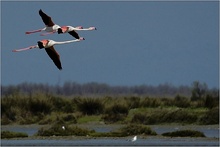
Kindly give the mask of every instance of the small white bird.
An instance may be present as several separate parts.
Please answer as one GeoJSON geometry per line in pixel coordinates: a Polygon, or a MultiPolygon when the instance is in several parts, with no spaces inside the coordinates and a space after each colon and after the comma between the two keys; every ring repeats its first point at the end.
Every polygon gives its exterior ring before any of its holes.
{"type": "Polygon", "coordinates": [[[137,140],[137,136],[134,136],[131,141],[133,142],[137,140]]]}
{"type": "Polygon", "coordinates": [[[65,130],[65,126],[62,126],[62,129],[65,130]]]}

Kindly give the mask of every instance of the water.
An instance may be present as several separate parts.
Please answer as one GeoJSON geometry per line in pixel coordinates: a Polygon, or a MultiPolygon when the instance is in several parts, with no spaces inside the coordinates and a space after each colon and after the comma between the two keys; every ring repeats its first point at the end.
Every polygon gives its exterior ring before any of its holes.
{"type": "Polygon", "coordinates": [[[129,141],[125,138],[115,138],[117,139],[111,138],[83,139],[54,139],[31,139],[7,140],[2,140],[2,146],[14,145],[19,146],[162,146],[212,146],[218,146],[220,142],[216,139],[214,140],[210,140],[201,138],[197,139],[191,138],[156,138],[148,137],[150,138],[141,139],[137,139],[137,141],[135,142],[131,142],[129,141]]]}
{"type": "MultiPolygon", "coordinates": [[[[1,139],[1,146],[9,146],[7,145],[14,146],[162,146],[215,146],[219,146],[219,129],[217,125],[213,126],[158,126],[160,125],[150,126],[152,130],[156,131],[159,135],[155,136],[138,136],[137,141],[131,142],[130,140],[133,136],[118,138],[108,138],[102,137],[98,138],[82,137],[69,136],[65,137],[58,137],[54,136],[50,137],[36,137],[32,136],[43,126],[35,125],[29,125],[21,126],[2,126],[2,130],[6,130],[18,132],[26,132],[29,136],[28,138],[8,139],[1,139]],[[173,137],[175,138],[161,136],[161,133],[173,131],[180,130],[183,129],[191,129],[201,131],[206,135],[206,138],[201,138],[179,137],[173,137]]],[[[107,132],[121,127],[118,125],[109,126],[107,125],[92,125],[92,129],[96,130],[98,132],[107,132]]]]}

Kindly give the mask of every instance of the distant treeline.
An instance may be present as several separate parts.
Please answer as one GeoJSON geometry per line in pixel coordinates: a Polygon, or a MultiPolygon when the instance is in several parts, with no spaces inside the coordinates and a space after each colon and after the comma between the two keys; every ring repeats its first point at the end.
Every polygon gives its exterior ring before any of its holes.
{"type": "Polygon", "coordinates": [[[132,86],[111,86],[107,84],[93,82],[84,84],[80,84],[75,82],[65,82],[62,86],[58,85],[39,84],[33,83],[29,83],[25,82],[17,85],[1,86],[1,94],[2,96],[9,95],[13,93],[20,92],[28,94],[32,94],[38,92],[52,94],[67,96],[77,96],[75,95],[84,96],[104,96],[109,95],[107,96],[124,95],[146,96],[161,97],[174,97],[177,95],[181,95],[187,97],[191,97],[192,93],[192,91],[196,89],[196,88],[200,90],[198,93],[201,91],[201,94],[205,92],[218,93],[219,89],[209,89],[205,83],[202,84],[197,81],[194,81],[191,86],[174,86],[170,84],[161,84],[157,86],[146,85],[132,86]]]}

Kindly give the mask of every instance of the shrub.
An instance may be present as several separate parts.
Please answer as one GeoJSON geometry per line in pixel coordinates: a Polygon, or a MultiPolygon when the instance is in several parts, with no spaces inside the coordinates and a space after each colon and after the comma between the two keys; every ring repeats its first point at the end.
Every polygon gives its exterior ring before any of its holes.
{"type": "Polygon", "coordinates": [[[1,99],[1,115],[2,115],[8,112],[8,111],[12,105],[13,104],[12,99],[12,98],[5,97],[1,99]]]}
{"type": "Polygon", "coordinates": [[[127,136],[127,135],[119,131],[115,131],[113,132],[96,132],[90,133],[90,136],[95,137],[123,137],[127,136]]]}
{"type": "Polygon", "coordinates": [[[194,81],[192,85],[192,90],[191,101],[194,101],[201,100],[207,92],[208,87],[207,86],[204,82],[202,85],[199,81],[194,81]]]}
{"type": "Polygon", "coordinates": [[[206,113],[201,119],[201,123],[207,125],[215,124],[219,124],[219,107],[216,107],[211,109],[207,112],[206,113]]]}
{"type": "Polygon", "coordinates": [[[7,125],[11,123],[12,122],[6,115],[2,115],[1,118],[1,125],[7,125]]]}
{"type": "Polygon", "coordinates": [[[17,132],[6,131],[2,131],[1,133],[1,137],[2,139],[7,138],[16,138],[23,137],[21,138],[26,137],[27,137],[29,136],[25,133],[17,132]]]}
{"type": "Polygon", "coordinates": [[[28,104],[29,108],[28,108],[30,112],[31,112],[35,115],[40,113],[49,114],[51,111],[52,106],[51,103],[47,102],[49,101],[43,97],[40,97],[36,98],[29,98],[28,104]]]}
{"type": "Polygon", "coordinates": [[[197,116],[197,115],[191,113],[183,109],[179,109],[174,111],[168,112],[168,113],[164,115],[163,120],[164,122],[171,123],[191,123],[196,122],[198,117],[197,116]]]}
{"type": "Polygon", "coordinates": [[[205,101],[202,99],[203,100],[191,101],[191,105],[196,108],[200,108],[205,106],[205,101]]]}
{"type": "Polygon", "coordinates": [[[100,99],[92,98],[84,98],[86,99],[81,99],[77,105],[79,111],[86,115],[97,115],[102,113],[104,109],[104,104],[102,103],[100,99]]]}
{"type": "Polygon", "coordinates": [[[151,128],[143,125],[137,125],[131,124],[126,126],[125,126],[115,131],[109,132],[96,132],[90,133],[90,136],[97,137],[123,137],[133,135],[140,135],[138,134],[145,135],[157,135],[156,132],[151,130],[151,128]]]}
{"type": "Polygon", "coordinates": [[[145,125],[149,124],[153,124],[151,125],[155,124],[164,123],[164,121],[165,123],[164,118],[169,111],[170,110],[162,109],[157,109],[153,111],[154,112],[149,113],[146,115],[146,119],[144,123],[145,125]]]}
{"type": "Polygon", "coordinates": [[[218,106],[219,104],[219,99],[217,96],[216,98],[211,96],[212,95],[206,95],[205,101],[205,105],[204,103],[205,107],[210,108],[210,109],[218,106]]]}
{"type": "Polygon", "coordinates": [[[104,118],[104,122],[107,123],[114,123],[119,121],[123,121],[126,117],[125,115],[121,114],[104,114],[102,117],[103,120],[104,118]]]}
{"type": "Polygon", "coordinates": [[[134,116],[132,118],[131,123],[135,123],[144,124],[146,123],[147,117],[145,114],[141,113],[136,113],[138,114],[134,114],[134,116]]]}
{"type": "Polygon", "coordinates": [[[163,108],[157,108],[159,109],[154,109],[151,113],[149,110],[149,112],[145,114],[146,113],[138,113],[134,115],[131,121],[131,122],[140,123],[147,125],[151,125],[165,123],[193,123],[197,122],[198,118],[198,116],[194,113],[193,112],[182,109],[176,109],[172,110],[163,108]]]}
{"type": "Polygon", "coordinates": [[[198,131],[190,130],[181,130],[179,131],[171,132],[167,132],[162,134],[163,136],[178,137],[205,137],[205,136],[202,132],[198,131]]]}
{"type": "Polygon", "coordinates": [[[138,97],[125,97],[125,100],[129,109],[131,109],[138,108],[140,104],[140,98],[138,97]]]}
{"type": "Polygon", "coordinates": [[[120,104],[115,104],[105,110],[105,114],[102,116],[102,120],[103,118],[105,122],[110,123],[111,123],[124,120],[128,114],[129,110],[127,106],[120,104]]]}
{"type": "Polygon", "coordinates": [[[190,106],[190,101],[185,97],[183,97],[179,95],[177,95],[174,100],[175,106],[182,108],[185,108],[190,106]]]}
{"type": "Polygon", "coordinates": [[[157,135],[155,131],[151,130],[151,128],[143,125],[129,124],[131,125],[128,125],[120,129],[120,130],[123,134],[130,135],[136,135],[140,134],[147,135],[157,135]]]}
{"type": "Polygon", "coordinates": [[[50,100],[53,105],[52,110],[55,111],[62,112],[60,111],[68,113],[73,113],[75,109],[74,106],[74,105],[69,99],[58,97],[53,96],[49,98],[51,99],[50,100]]]}
{"type": "Polygon", "coordinates": [[[120,104],[114,104],[113,106],[107,109],[106,109],[105,113],[110,114],[119,114],[117,113],[122,114],[123,114],[127,115],[129,110],[127,106],[120,104]]]}
{"type": "Polygon", "coordinates": [[[8,111],[4,113],[7,118],[11,121],[16,121],[16,117],[17,111],[18,110],[15,106],[15,108],[11,107],[7,110],[8,111]]]}
{"type": "Polygon", "coordinates": [[[94,132],[92,129],[91,131],[86,129],[80,128],[76,126],[74,126],[72,127],[65,124],[61,122],[60,122],[53,124],[49,129],[41,128],[38,130],[37,135],[38,136],[54,136],[52,135],[59,136],[70,136],[74,135],[79,136],[85,136],[92,132],[94,132]],[[65,128],[64,130],[62,127],[63,125],[65,128]]]}
{"type": "Polygon", "coordinates": [[[163,106],[174,106],[175,105],[174,100],[175,99],[167,98],[161,98],[161,103],[162,101],[163,106]]]}
{"type": "Polygon", "coordinates": [[[155,98],[150,98],[146,97],[145,99],[144,97],[140,104],[141,107],[157,107],[162,105],[161,101],[159,100],[161,99],[155,98]]]}
{"type": "Polygon", "coordinates": [[[70,114],[66,114],[68,115],[63,116],[63,120],[65,121],[69,121],[73,123],[77,123],[77,120],[74,115],[70,114]]]}

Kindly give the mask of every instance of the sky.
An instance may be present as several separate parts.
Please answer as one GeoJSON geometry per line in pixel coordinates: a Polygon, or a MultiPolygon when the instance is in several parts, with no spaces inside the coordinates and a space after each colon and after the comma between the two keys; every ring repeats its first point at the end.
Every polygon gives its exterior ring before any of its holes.
{"type": "Polygon", "coordinates": [[[82,2],[71,1],[37,2],[2,1],[1,4],[1,85],[10,85],[19,84],[24,82],[49,84],[50,85],[62,84],[70,81],[82,84],[91,82],[104,83],[111,85],[131,86],[140,85],[157,85],[167,83],[175,86],[186,85],[191,85],[195,81],[207,84],[209,88],[219,88],[219,3],[216,1],[212,2],[200,1],[180,1],[141,1],[137,2],[133,1],[121,2],[114,1],[102,2],[99,1],[93,2],[86,1],[82,2]],[[75,39],[68,34],[55,34],[46,36],[42,36],[38,33],[27,35],[24,33],[28,31],[43,28],[44,24],[37,12],[41,9],[52,18],[55,23],[59,25],[83,26],[84,28],[95,26],[98,30],[90,31],[78,31],[79,35],[86,40],[74,43],[54,46],[56,50],[60,55],[63,70],[58,70],[47,54],[44,49],[35,49],[22,52],[12,52],[12,50],[27,47],[31,45],[36,45],[38,40],[47,39],[51,39],[57,41],[63,41],[75,39]]]}

